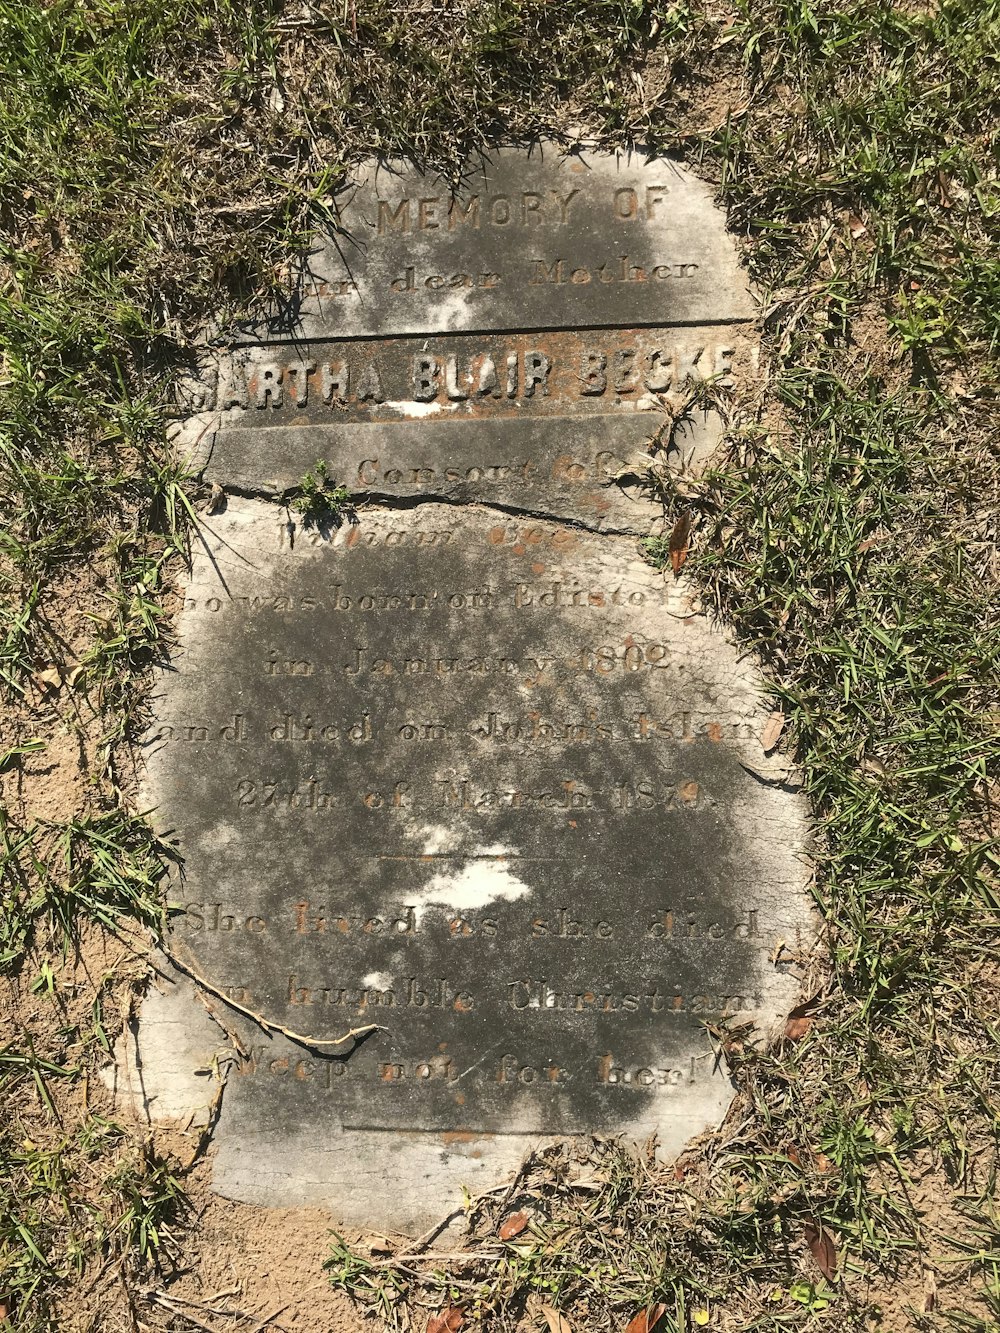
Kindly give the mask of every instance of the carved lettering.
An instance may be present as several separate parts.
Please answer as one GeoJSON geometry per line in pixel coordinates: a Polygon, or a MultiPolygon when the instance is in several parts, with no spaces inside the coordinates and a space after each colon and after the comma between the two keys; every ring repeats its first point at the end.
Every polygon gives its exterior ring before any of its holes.
{"type": "Polygon", "coordinates": [[[309,1006],[344,1008],[360,1014],[372,1009],[388,1009],[447,1010],[457,1013],[469,1013],[475,1008],[475,996],[468,990],[457,986],[447,978],[435,978],[428,982],[412,976],[393,981],[392,985],[378,986],[363,984],[304,984],[301,977],[293,973],[288,976],[286,1002],[290,1007],[309,1006]]]}

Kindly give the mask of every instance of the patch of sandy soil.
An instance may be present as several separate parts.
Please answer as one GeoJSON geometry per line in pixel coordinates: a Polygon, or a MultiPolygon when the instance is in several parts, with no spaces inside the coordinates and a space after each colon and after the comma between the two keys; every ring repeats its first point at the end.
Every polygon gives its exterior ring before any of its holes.
{"type": "MultiPolygon", "coordinates": [[[[174,1314],[197,1317],[213,1329],[270,1329],[275,1333],[354,1333],[364,1325],[364,1316],[348,1297],[332,1289],[321,1267],[329,1252],[333,1222],[329,1214],[315,1209],[263,1209],[232,1203],[210,1194],[205,1167],[190,1184],[192,1196],[201,1199],[196,1225],[189,1231],[176,1274],[166,1276],[161,1286],[149,1286],[144,1297],[150,1327],[167,1329],[185,1326],[169,1321],[174,1314]],[[222,1320],[212,1314],[216,1309],[227,1312],[222,1320]]],[[[353,1234],[344,1238],[351,1242],[358,1238],[353,1234]]]]}
{"type": "MultiPolygon", "coordinates": [[[[954,1240],[969,1236],[969,1220],[956,1207],[956,1186],[924,1153],[910,1170],[905,1189],[919,1222],[924,1248],[890,1278],[882,1277],[876,1282],[854,1284],[852,1295],[880,1312],[876,1326],[880,1333],[908,1333],[915,1328],[935,1326],[922,1318],[945,1310],[956,1323],[964,1317],[970,1327],[991,1328],[990,1313],[979,1291],[970,1280],[969,1266],[956,1261],[954,1240]]],[[[888,1190],[899,1189],[899,1179],[885,1181],[888,1190]]]]}

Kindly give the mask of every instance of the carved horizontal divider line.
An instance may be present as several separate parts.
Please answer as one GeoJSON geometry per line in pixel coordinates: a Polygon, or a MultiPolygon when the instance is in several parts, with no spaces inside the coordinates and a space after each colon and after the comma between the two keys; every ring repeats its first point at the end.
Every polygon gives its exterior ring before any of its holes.
{"type": "MultiPolygon", "coordinates": [[[[419,345],[429,338],[469,339],[507,334],[525,334],[542,335],[565,332],[567,326],[548,319],[535,323],[512,319],[508,322],[485,323],[481,326],[453,330],[443,326],[424,330],[395,332],[378,337],[365,332],[338,331],[335,327],[307,335],[297,329],[293,321],[290,327],[278,326],[263,339],[260,326],[237,328],[232,333],[226,345],[241,348],[275,346],[319,347],[325,344],[374,342],[383,344],[392,340],[406,340],[419,345]]],[[[613,319],[574,324],[573,329],[580,334],[628,332],[638,330],[716,328],[742,326],[753,329],[755,316],[744,313],[699,316],[694,318],[671,317],[668,312],[658,309],[648,318],[613,319]]]]}

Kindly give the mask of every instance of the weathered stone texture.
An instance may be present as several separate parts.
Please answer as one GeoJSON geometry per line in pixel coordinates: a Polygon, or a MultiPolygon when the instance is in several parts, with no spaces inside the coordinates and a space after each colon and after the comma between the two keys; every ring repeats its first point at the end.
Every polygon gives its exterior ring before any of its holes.
{"type": "Polygon", "coordinates": [[[704,1024],[738,1016],[766,1024],[791,1003],[796,985],[771,958],[802,940],[803,829],[798,799],[770,782],[759,738],[768,712],[748,661],[693,608],[685,585],[670,585],[640,557],[635,539],[600,537],[559,524],[440,505],[366,513],[325,539],[290,526],[274,506],[245,500],[210,522],[188,589],[172,671],[164,677],[146,760],[161,826],[180,830],[184,864],[174,950],[245,1006],[303,1035],[325,1041],[364,1023],[382,1026],[345,1059],[262,1033],[230,1014],[252,1056],[229,1086],[216,1180],[223,1191],[280,1202],[336,1196],[345,1214],[370,1216],[371,1196],[352,1192],[361,1157],[405,1139],[443,1176],[467,1173],[471,1144],[495,1170],[491,1142],[504,1142],[503,1162],[547,1134],[600,1132],[658,1136],[668,1152],[717,1119],[731,1092],[704,1024]],[[301,1150],[311,1139],[326,1144],[321,1160],[301,1150]],[[276,1177],[259,1172],[264,1143],[276,1177]]]}
{"type": "Polygon", "coordinates": [[[663,530],[663,509],[647,482],[652,449],[675,472],[698,473],[720,438],[711,398],[756,373],[750,298],[707,188],[668,163],[596,156],[563,158],[552,147],[476,165],[456,192],[407,168],[362,171],[340,214],[345,231],[317,248],[299,297],[267,334],[221,352],[182,444],[230,499],[200,530],[170,666],[159,679],[146,751],[146,802],[181,854],[170,948],[183,965],[229,999],[197,997],[190,981],[165,978],[146,1004],[136,1050],[123,1052],[122,1081],[153,1117],[208,1114],[220,1069],[229,1073],[215,1138],[215,1187],[261,1204],[328,1203],[344,1223],[423,1230],[470,1190],[495,1185],[529,1148],[559,1134],[655,1135],[667,1156],[722,1118],[733,1092],[712,1027],[752,1021],[763,1038],[796,999],[795,960],[809,944],[805,808],[760,743],[770,708],[751,663],[699,607],[687,580],[657,573],[643,556],[642,536],[663,530]],[[277,499],[321,459],[353,500],[339,526],[310,531],[277,499]],[[316,1045],[372,1024],[377,1029],[337,1047],[316,1045]]]}
{"type": "Polygon", "coordinates": [[[318,246],[305,264],[300,298],[277,311],[268,331],[272,337],[363,337],[448,331],[519,330],[664,324],[679,325],[753,318],[753,306],[710,188],[669,161],[632,154],[565,153],[548,143],[528,153],[508,148],[469,168],[455,189],[445,180],[424,175],[402,162],[359,170],[356,185],[341,197],[340,230],[318,246]]]}

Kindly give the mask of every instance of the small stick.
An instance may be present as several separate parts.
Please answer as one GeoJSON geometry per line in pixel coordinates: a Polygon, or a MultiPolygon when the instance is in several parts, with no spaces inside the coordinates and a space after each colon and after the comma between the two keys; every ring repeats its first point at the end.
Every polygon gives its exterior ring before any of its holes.
{"type": "Polygon", "coordinates": [[[262,1333],[266,1326],[272,1322],[289,1307],[289,1302],[278,1307],[270,1314],[260,1320],[251,1331],[251,1333],[262,1333]]]}
{"type": "Polygon", "coordinates": [[[164,1294],[157,1292],[153,1292],[150,1299],[167,1309],[173,1314],[187,1321],[191,1324],[207,1333],[217,1333],[216,1329],[211,1325],[204,1322],[195,1315],[182,1309],[171,1299],[164,1294]]]}
{"type": "Polygon", "coordinates": [[[478,1251],[450,1252],[433,1251],[423,1254],[409,1252],[381,1260],[365,1260],[366,1264],[375,1268],[405,1267],[414,1261],[444,1261],[460,1263],[473,1263],[481,1261],[498,1261],[503,1259],[509,1252],[498,1250],[480,1250],[478,1251]]]}
{"type": "Polygon", "coordinates": [[[464,1209],[460,1208],[454,1210],[436,1223],[405,1249],[396,1253],[395,1258],[399,1259],[415,1255],[425,1249],[436,1236],[456,1218],[462,1215],[464,1209]]]}
{"type": "Polygon", "coordinates": [[[249,1059],[249,1052],[239,1036],[230,1025],[225,1022],[211,1002],[210,998],[199,992],[198,997],[207,1013],[212,1020],[223,1032],[238,1055],[245,1059],[249,1059]]]}
{"type": "Polygon", "coordinates": [[[162,951],[172,964],[202,987],[229,1006],[250,1019],[267,1032],[277,1033],[298,1044],[310,1048],[337,1047],[377,1030],[386,1030],[382,1024],[369,1024],[349,1031],[340,1037],[331,1039],[320,1039],[298,1033],[285,1026],[267,1019],[262,1015],[239,1003],[199,973],[194,967],[178,957],[165,944],[161,944],[162,951]]]}

